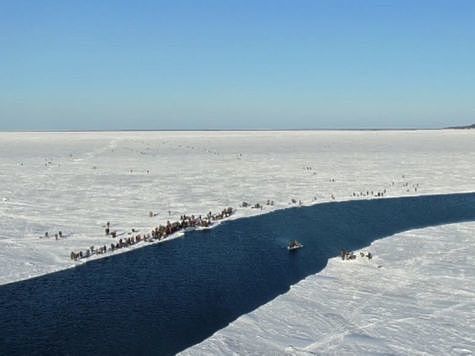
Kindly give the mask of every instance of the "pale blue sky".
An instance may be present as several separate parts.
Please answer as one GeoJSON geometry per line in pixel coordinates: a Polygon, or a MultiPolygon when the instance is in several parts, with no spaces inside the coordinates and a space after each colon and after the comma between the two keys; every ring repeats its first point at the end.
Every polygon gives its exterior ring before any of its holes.
{"type": "Polygon", "coordinates": [[[365,128],[434,127],[475,122],[475,1],[409,1],[251,0],[181,1],[47,1],[0,0],[0,130],[103,129],[365,128]]]}

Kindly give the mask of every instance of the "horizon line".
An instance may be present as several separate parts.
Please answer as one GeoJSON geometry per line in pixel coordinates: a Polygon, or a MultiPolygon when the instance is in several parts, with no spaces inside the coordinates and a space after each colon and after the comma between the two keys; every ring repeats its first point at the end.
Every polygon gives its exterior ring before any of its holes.
{"type": "Polygon", "coordinates": [[[20,133],[68,133],[91,132],[274,132],[297,131],[417,131],[424,130],[431,131],[438,130],[461,129],[467,128],[462,126],[460,127],[448,127],[426,128],[420,128],[416,127],[410,128],[279,128],[275,129],[267,128],[260,128],[248,129],[244,128],[240,129],[233,128],[227,129],[219,129],[215,128],[205,129],[133,129],[129,128],[113,129],[35,129],[31,130],[25,129],[0,130],[0,132],[11,133],[19,132],[20,133]]]}

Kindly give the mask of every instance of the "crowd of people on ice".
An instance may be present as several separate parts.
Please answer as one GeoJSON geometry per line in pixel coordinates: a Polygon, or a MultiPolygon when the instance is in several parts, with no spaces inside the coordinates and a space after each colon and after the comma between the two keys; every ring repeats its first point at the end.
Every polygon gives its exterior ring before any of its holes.
{"type": "MultiPolygon", "coordinates": [[[[140,234],[134,229],[127,234],[132,236],[121,238],[108,246],[104,245],[97,248],[92,246],[84,251],[75,252],[73,250],[70,255],[71,259],[75,261],[92,256],[114,251],[122,248],[131,246],[141,242],[148,242],[159,241],[167,238],[171,235],[180,231],[188,231],[199,227],[204,228],[210,227],[214,222],[228,217],[236,211],[233,208],[229,207],[216,214],[209,212],[206,216],[182,215],[179,220],[174,222],[167,221],[167,225],[159,225],[147,233],[140,234]]],[[[369,198],[385,197],[390,187],[376,191],[372,190],[360,191],[355,191],[350,195],[354,198],[364,197],[369,198]]],[[[273,207],[275,204],[274,200],[267,200],[263,203],[250,203],[245,201],[240,204],[240,207],[263,210],[267,205],[273,207]]],[[[119,233],[115,230],[111,230],[110,221],[105,226],[105,234],[115,239],[126,234],[125,232],[119,233]]],[[[419,184],[411,184],[407,181],[399,182],[404,190],[418,192],[419,184]]],[[[350,251],[342,250],[341,256],[343,260],[351,260],[357,257],[350,251]]],[[[48,238],[54,236],[56,240],[67,237],[60,231],[51,236],[47,231],[41,238],[48,238]]],[[[302,200],[292,198],[288,204],[298,206],[303,206],[302,200]]],[[[158,216],[158,213],[150,211],[148,216],[153,217],[158,216]]],[[[361,257],[373,258],[369,252],[361,257]]],[[[336,200],[335,195],[330,193],[331,200],[336,200]]],[[[333,183],[337,181],[334,177],[328,180],[333,183]]],[[[312,171],[312,167],[308,166],[304,170],[312,171]]],[[[391,186],[397,185],[397,181],[392,181],[391,186]]],[[[317,201],[317,196],[313,196],[313,201],[317,201]]],[[[403,175],[400,177],[404,180],[406,177],[403,175]]]]}
{"type": "MultiPolygon", "coordinates": [[[[219,213],[213,215],[210,211],[206,216],[182,215],[178,221],[173,222],[167,221],[166,225],[160,225],[156,227],[148,233],[144,234],[138,234],[134,228],[131,233],[136,235],[125,238],[120,238],[117,242],[109,244],[111,246],[104,245],[98,248],[92,246],[84,251],[74,252],[73,250],[70,254],[70,258],[75,261],[95,255],[103,254],[108,252],[112,252],[118,249],[129,247],[141,242],[150,242],[163,240],[180,231],[189,231],[198,228],[207,228],[213,225],[217,221],[227,218],[234,213],[234,209],[230,207],[224,209],[219,213]]],[[[115,239],[118,237],[117,232],[111,230],[110,221],[105,224],[105,235],[115,239]]]]}
{"type": "MultiPolygon", "coordinates": [[[[346,249],[342,249],[340,253],[342,260],[353,260],[357,258],[357,255],[351,251],[345,250],[346,249]]],[[[369,259],[367,260],[371,260],[373,256],[372,255],[370,251],[366,252],[366,253],[361,251],[360,253],[360,257],[365,257],[369,259]]]]}
{"type": "MultiPolygon", "coordinates": [[[[75,252],[71,252],[70,257],[75,261],[92,256],[114,251],[122,248],[131,246],[141,242],[148,242],[159,241],[165,239],[171,235],[180,231],[188,231],[199,227],[206,228],[212,226],[214,221],[225,219],[235,212],[234,208],[229,207],[224,209],[219,214],[212,214],[210,211],[206,216],[182,215],[178,221],[173,222],[167,221],[167,225],[160,225],[146,234],[139,234],[133,228],[130,237],[120,239],[115,243],[111,243],[109,247],[106,245],[96,248],[92,246],[84,251],[75,252]]],[[[364,191],[351,193],[353,197],[384,197],[387,192],[387,188],[380,191],[364,191]]],[[[240,207],[256,209],[264,209],[264,205],[271,206],[275,204],[274,200],[267,200],[264,204],[260,203],[251,204],[245,201],[241,203],[240,207]]],[[[352,251],[341,250],[341,258],[344,260],[351,260],[356,259],[356,255],[352,251]]],[[[115,239],[121,235],[110,228],[110,222],[107,222],[105,229],[105,234],[115,239]]],[[[410,187],[408,182],[404,182],[402,187],[408,190],[412,188],[416,192],[420,184],[414,184],[410,187]]],[[[303,206],[303,201],[292,198],[289,204],[303,206]]],[[[372,258],[371,252],[365,254],[361,251],[361,257],[372,258]]],[[[63,237],[61,231],[55,235],[56,240],[63,237]]],[[[154,217],[159,214],[151,211],[148,216],[154,217]]],[[[335,196],[331,193],[331,199],[336,200],[335,196]]],[[[48,231],[44,237],[49,237],[48,231]]],[[[335,182],[334,177],[330,181],[335,182]]],[[[318,200],[315,195],[314,200],[318,200]]],[[[391,185],[395,185],[394,181],[391,185]]]]}

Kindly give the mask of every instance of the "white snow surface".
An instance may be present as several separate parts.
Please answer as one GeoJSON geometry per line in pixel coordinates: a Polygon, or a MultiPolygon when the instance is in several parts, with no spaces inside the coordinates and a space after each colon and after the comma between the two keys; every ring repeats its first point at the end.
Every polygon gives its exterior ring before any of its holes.
{"type": "Polygon", "coordinates": [[[182,355],[410,355],[472,355],[475,351],[475,230],[475,222],[466,222],[409,231],[376,241],[368,248],[375,256],[372,260],[358,257],[353,261],[344,261],[339,258],[332,258],[325,269],[291,287],[290,291],[248,314],[242,316],[204,341],[184,351],[182,355]]]}
{"type": "MultiPolygon", "coordinates": [[[[228,206],[237,208],[241,202],[264,203],[269,199],[275,201],[275,206],[262,209],[240,208],[232,218],[253,215],[291,206],[291,199],[301,200],[304,205],[334,200],[365,199],[374,197],[356,196],[352,193],[386,191],[385,197],[475,191],[475,130],[437,130],[431,131],[305,131],[273,132],[146,132],[0,133],[0,284],[21,280],[75,266],[79,262],[70,261],[70,252],[111,243],[113,239],[105,236],[103,226],[107,222],[124,237],[134,228],[142,233],[168,220],[175,221],[182,214],[205,214],[209,211],[216,212],[228,206]],[[62,230],[64,238],[55,241],[54,234],[62,230]],[[48,231],[51,238],[38,238],[48,231]],[[157,212],[158,216],[150,218],[149,211],[157,212]]],[[[147,245],[141,242],[133,248],[147,245]]],[[[117,254],[131,249],[121,249],[117,254]]]]}

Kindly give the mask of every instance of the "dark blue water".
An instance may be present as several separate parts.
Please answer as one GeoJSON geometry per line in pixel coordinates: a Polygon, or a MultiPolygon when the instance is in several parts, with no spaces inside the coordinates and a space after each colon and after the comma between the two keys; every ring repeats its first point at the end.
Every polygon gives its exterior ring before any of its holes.
{"type": "Polygon", "coordinates": [[[341,248],[354,249],[365,247],[375,240],[404,230],[459,221],[475,220],[475,193],[432,196],[320,204],[315,206],[290,209],[256,217],[227,222],[208,232],[201,231],[189,233],[183,238],[91,262],[76,268],[0,287],[0,353],[7,355],[20,354],[53,354],[150,355],[173,354],[203,340],[241,315],[247,313],[288,290],[291,285],[323,269],[328,259],[338,255],[341,248]],[[306,246],[295,253],[288,253],[286,246],[289,239],[299,239],[306,246]]]}

